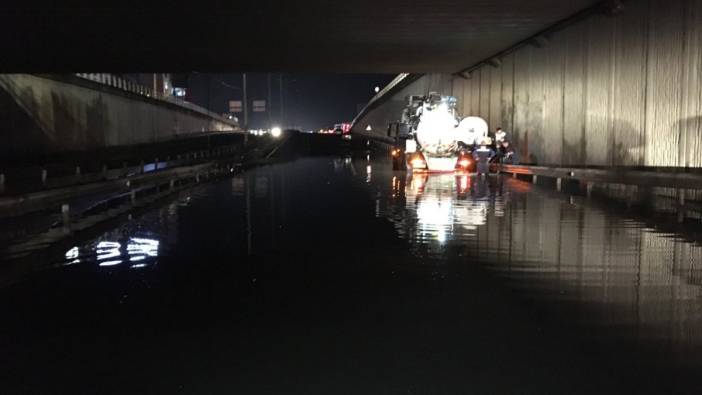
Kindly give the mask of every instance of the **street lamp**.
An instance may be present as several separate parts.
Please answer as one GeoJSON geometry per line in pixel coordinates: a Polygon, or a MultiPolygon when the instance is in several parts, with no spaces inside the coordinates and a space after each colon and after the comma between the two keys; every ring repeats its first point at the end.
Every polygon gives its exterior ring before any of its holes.
{"type": "Polygon", "coordinates": [[[377,85],[374,89],[375,93],[378,93],[380,91],[380,87],[378,86],[377,85]]]}
{"type": "Polygon", "coordinates": [[[282,132],[281,128],[276,126],[271,129],[271,135],[275,138],[277,138],[281,136],[282,132]]]}

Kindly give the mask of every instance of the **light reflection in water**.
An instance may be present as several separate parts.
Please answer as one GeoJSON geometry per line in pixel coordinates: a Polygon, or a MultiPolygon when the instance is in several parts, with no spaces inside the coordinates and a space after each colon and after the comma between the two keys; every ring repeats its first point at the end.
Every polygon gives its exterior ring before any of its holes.
{"type": "Polygon", "coordinates": [[[563,312],[574,321],[615,331],[630,341],[643,341],[650,347],[679,352],[702,366],[702,357],[691,352],[702,345],[702,245],[675,234],[654,229],[638,219],[626,218],[610,209],[594,206],[585,198],[545,193],[527,183],[507,178],[480,179],[462,176],[416,174],[408,177],[404,188],[396,188],[397,178],[386,177],[383,186],[377,178],[378,189],[387,191],[387,198],[380,213],[394,224],[400,236],[408,240],[414,253],[435,258],[441,263],[454,262],[467,265],[480,264],[508,280],[508,284],[547,303],[560,302],[572,306],[563,312]]]}
{"type": "MultiPolygon", "coordinates": [[[[99,261],[120,256],[121,254],[120,250],[121,244],[117,242],[103,241],[100,241],[96,247],[97,259],[99,261]]],[[[112,266],[121,263],[121,260],[109,260],[111,261],[106,261],[99,264],[101,266],[112,266]]]]}
{"type": "Polygon", "coordinates": [[[79,250],[77,246],[76,246],[74,247],[73,247],[65,253],[65,258],[67,262],[66,264],[68,265],[81,262],[79,258],[78,260],[79,254],[79,250]]]}
{"type": "Polygon", "coordinates": [[[391,198],[404,197],[404,206],[399,211],[397,205],[390,209],[396,214],[392,216],[398,230],[412,241],[420,243],[431,242],[437,242],[441,244],[470,235],[477,227],[485,223],[488,210],[491,204],[489,199],[466,199],[466,193],[471,190],[471,182],[487,182],[483,180],[474,180],[467,175],[415,173],[408,176],[403,191],[400,187],[400,181],[393,176],[391,198]]]}
{"type": "Polygon", "coordinates": [[[122,243],[115,241],[100,241],[92,248],[87,245],[82,253],[80,247],[73,247],[65,253],[66,265],[78,263],[83,259],[83,262],[97,261],[99,267],[109,267],[119,265],[125,261],[134,262],[145,261],[145,262],[131,265],[130,268],[139,268],[147,266],[146,260],[149,258],[154,258],[158,256],[159,248],[159,241],[154,239],[135,237],[130,237],[127,242],[123,250],[122,243]]]}

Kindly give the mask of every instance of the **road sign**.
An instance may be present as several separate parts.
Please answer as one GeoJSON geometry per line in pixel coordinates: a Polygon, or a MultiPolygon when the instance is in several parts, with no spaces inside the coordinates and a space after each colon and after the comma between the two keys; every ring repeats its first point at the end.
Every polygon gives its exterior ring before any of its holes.
{"type": "Polygon", "coordinates": [[[230,100],[229,103],[229,112],[233,113],[237,113],[242,112],[242,101],[236,100],[230,100]]]}
{"type": "Polygon", "coordinates": [[[253,112],[265,112],[266,110],[266,101],[264,100],[254,100],[253,103],[253,112]]]}

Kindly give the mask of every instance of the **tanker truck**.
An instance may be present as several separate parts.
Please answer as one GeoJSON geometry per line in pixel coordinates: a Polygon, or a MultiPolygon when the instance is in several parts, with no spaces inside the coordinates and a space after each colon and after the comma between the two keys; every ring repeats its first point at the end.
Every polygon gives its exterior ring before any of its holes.
{"type": "Polygon", "coordinates": [[[394,170],[406,169],[412,171],[444,172],[457,171],[471,172],[476,168],[471,154],[473,149],[487,137],[488,125],[482,118],[472,116],[460,118],[456,110],[457,99],[452,96],[446,96],[433,92],[423,96],[407,96],[407,104],[403,111],[399,122],[391,123],[388,128],[388,136],[394,139],[394,146],[391,151],[394,170]]]}

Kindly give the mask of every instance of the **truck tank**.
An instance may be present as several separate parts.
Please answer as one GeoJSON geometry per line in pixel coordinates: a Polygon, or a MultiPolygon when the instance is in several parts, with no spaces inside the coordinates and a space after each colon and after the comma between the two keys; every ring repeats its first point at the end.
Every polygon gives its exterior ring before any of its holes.
{"type": "Polygon", "coordinates": [[[483,118],[472,116],[462,118],[457,114],[456,107],[457,101],[455,97],[431,93],[425,96],[409,96],[408,105],[403,113],[402,123],[407,123],[405,139],[405,153],[407,157],[407,166],[413,170],[444,171],[464,170],[472,164],[470,153],[475,145],[480,143],[487,136],[488,126],[483,118]]]}

